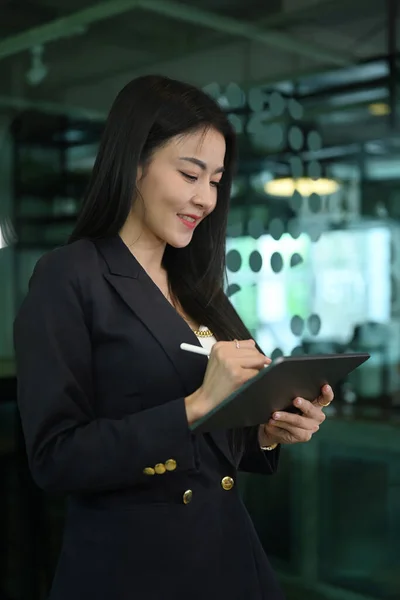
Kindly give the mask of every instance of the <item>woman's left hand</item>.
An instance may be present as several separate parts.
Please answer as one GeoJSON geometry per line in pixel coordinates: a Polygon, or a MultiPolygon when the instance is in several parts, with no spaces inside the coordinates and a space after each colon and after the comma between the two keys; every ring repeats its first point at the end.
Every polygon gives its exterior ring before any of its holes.
{"type": "Polygon", "coordinates": [[[307,442],[311,439],[313,434],[318,431],[320,426],[326,417],[322,409],[332,401],[334,397],[331,387],[327,385],[322,388],[320,396],[313,401],[309,401],[303,398],[296,398],[293,402],[294,406],[300,410],[302,414],[296,414],[280,411],[273,414],[269,422],[260,426],[259,431],[259,438],[260,446],[269,446],[273,444],[292,444],[302,442],[307,442]]]}

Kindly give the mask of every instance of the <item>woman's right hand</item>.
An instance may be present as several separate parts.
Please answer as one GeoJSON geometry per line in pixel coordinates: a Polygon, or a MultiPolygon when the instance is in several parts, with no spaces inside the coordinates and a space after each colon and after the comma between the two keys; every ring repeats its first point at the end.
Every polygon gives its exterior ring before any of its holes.
{"type": "Polygon", "coordinates": [[[225,341],[217,342],[212,348],[204,379],[200,388],[190,396],[185,399],[188,419],[189,424],[200,418],[211,410],[247,381],[256,375],[263,368],[272,361],[256,349],[254,339],[239,341],[239,349],[236,345],[236,341],[225,341]]]}

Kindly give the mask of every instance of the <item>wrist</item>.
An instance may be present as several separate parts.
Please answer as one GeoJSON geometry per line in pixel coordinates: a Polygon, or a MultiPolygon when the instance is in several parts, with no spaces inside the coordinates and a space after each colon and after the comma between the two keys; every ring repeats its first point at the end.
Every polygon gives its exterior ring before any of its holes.
{"type": "Polygon", "coordinates": [[[268,436],[265,432],[264,426],[260,424],[258,432],[258,441],[259,445],[262,450],[271,450],[275,449],[278,445],[278,443],[272,436],[268,436]]]}
{"type": "Polygon", "coordinates": [[[209,410],[207,407],[208,405],[205,395],[201,387],[200,388],[184,399],[185,403],[186,413],[189,426],[196,421],[204,416],[209,410]]]}

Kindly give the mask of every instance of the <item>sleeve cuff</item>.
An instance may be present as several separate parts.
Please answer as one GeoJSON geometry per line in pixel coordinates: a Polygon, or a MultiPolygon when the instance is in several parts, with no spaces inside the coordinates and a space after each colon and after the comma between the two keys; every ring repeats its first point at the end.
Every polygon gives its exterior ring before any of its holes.
{"type": "MultiPolygon", "coordinates": [[[[146,464],[141,465],[143,475],[147,477],[156,474],[161,474],[167,471],[196,471],[199,467],[198,439],[190,430],[187,419],[185,401],[183,397],[145,411],[147,423],[152,422],[151,428],[143,426],[143,431],[151,431],[151,435],[141,438],[142,449],[141,455],[146,457],[146,464]]],[[[140,419],[140,413],[134,416],[140,419]]]]}
{"type": "Polygon", "coordinates": [[[239,465],[239,470],[252,473],[265,474],[273,474],[277,472],[281,445],[277,445],[274,449],[264,451],[260,446],[258,440],[258,425],[251,430],[248,438],[243,456],[239,465]]]}

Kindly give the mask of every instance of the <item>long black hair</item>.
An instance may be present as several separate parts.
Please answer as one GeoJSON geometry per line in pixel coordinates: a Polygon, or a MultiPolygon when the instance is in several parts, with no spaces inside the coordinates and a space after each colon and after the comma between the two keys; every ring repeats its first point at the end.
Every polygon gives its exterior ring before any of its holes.
{"type": "Polygon", "coordinates": [[[218,191],[217,203],[214,211],[199,224],[189,245],[183,248],[177,248],[167,245],[163,257],[163,265],[167,272],[170,289],[173,297],[177,299],[185,312],[193,319],[209,327],[218,339],[225,340],[251,338],[250,334],[224,293],[225,271],[225,242],[231,185],[236,161],[236,136],[228,118],[218,104],[203,91],[189,84],[163,76],[147,75],[132,80],[118,94],[111,108],[100,143],[98,153],[82,208],[69,242],[84,238],[93,240],[117,235],[126,221],[136,194],[137,167],[146,165],[156,150],[175,136],[213,127],[224,136],[226,144],[224,171],[218,191]]]}

